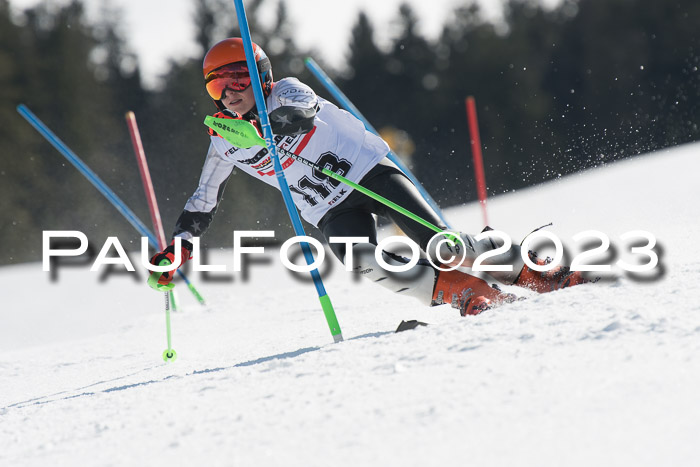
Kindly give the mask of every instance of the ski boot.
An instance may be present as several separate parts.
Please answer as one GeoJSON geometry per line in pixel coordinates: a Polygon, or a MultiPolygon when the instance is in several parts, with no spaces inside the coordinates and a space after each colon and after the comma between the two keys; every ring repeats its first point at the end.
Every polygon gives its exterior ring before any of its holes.
{"type": "MultiPolygon", "coordinates": [[[[539,293],[545,293],[577,285],[596,281],[584,278],[580,271],[571,271],[569,267],[563,266],[559,266],[547,271],[536,271],[530,268],[525,264],[513,285],[528,288],[539,293]]],[[[531,261],[538,265],[543,266],[551,262],[551,258],[543,259],[539,259],[534,251],[529,251],[528,255],[531,261]]]]}
{"type": "Polygon", "coordinates": [[[440,305],[447,302],[454,308],[459,309],[462,316],[475,315],[502,303],[515,301],[517,298],[514,294],[504,293],[496,286],[492,286],[480,278],[458,271],[437,271],[431,306],[440,305]]]}

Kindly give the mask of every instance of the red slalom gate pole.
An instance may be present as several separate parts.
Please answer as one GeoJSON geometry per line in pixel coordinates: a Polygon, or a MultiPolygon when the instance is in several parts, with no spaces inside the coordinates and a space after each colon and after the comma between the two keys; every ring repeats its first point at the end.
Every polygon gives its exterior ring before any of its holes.
{"type": "MultiPolygon", "coordinates": [[[[129,130],[141,177],[153,224],[160,251],[166,248],[166,240],[158,207],[143,147],[135,117],[135,115],[132,111],[128,111],[125,116],[129,130]]],[[[173,312],[178,310],[177,300],[174,291],[164,292],[165,302],[166,318],[168,330],[168,349],[171,349],[170,340],[170,320],[169,305],[172,304],[173,312]]]]}
{"type": "Polygon", "coordinates": [[[482,207],[484,225],[489,225],[486,203],[487,195],[485,177],[479,132],[475,101],[472,95],[466,98],[466,106],[471,145],[478,198],[482,207]]]}
{"type": "MultiPolygon", "coordinates": [[[[153,224],[160,250],[166,249],[167,244],[152,182],[140,135],[134,113],[130,111],[125,115],[131,138],[138,164],[153,224]]],[[[177,273],[185,282],[189,290],[201,305],[205,305],[205,300],[183,272],[178,268],[177,273]]],[[[175,294],[170,294],[173,305],[173,309],[175,309],[175,294]]]]}
{"type": "Polygon", "coordinates": [[[154,190],[143,147],[134,112],[128,111],[125,115],[131,138],[138,164],[144,189],[146,196],[153,225],[160,249],[163,250],[166,246],[166,239],[155,195],[154,190]]]}

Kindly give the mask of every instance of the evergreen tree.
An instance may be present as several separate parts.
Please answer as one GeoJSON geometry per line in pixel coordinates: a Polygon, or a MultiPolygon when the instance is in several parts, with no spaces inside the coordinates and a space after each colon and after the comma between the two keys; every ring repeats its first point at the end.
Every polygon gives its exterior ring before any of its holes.
{"type": "MultiPolygon", "coordinates": [[[[0,9],[8,36],[2,38],[1,50],[8,50],[13,64],[4,78],[9,84],[1,87],[13,93],[2,100],[10,101],[12,111],[18,103],[24,103],[36,114],[119,194],[126,195],[133,192],[132,186],[124,186],[124,181],[135,179],[133,155],[114,151],[128,138],[121,115],[115,113],[114,97],[97,71],[93,53],[100,45],[93,28],[87,24],[81,3],[75,1],[63,7],[51,9],[46,3],[25,11],[23,26],[13,25],[5,2],[0,9]]],[[[10,257],[2,260],[14,262],[40,258],[42,230],[83,230],[91,239],[104,240],[109,234],[132,240],[137,236],[127,222],[114,214],[111,205],[31,127],[16,113],[9,119],[11,123],[7,140],[3,139],[3,165],[7,183],[3,183],[3,217],[7,216],[1,236],[7,243],[10,257]]]]}
{"type": "MultiPolygon", "coordinates": [[[[469,95],[476,96],[489,190],[492,194],[516,189],[610,160],[699,139],[700,101],[700,3],[694,0],[636,0],[567,0],[548,10],[529,0],[508,0],[500,25],[485,20],[474,2],[467,0],[450,15],[435,43],[421,36],[418,14],[405,4],[398,9],[391,46],[386,52],[377,46],[369,17],[361,12],[353,28],[346,66],[328,72],[376,128],[391,127],[407,132],[415,143],[414,172],[443,207],[475,199],[464,99],[469,95]]],[[[36,260],[41,256],[41,230],[80,229],[99,242],[111,234],[134,242],[137,235],[92,186],[14,111],[18,103],[27,104],[145,220],[149,218],[124,118],[127,109],[136,112],[166,230],[171,228],[195,186],[209,144],[203,118],[216,110],[203,85],[201,58],[214,42],[238,34],[235,12],[227,0],[198,0],[194,21],[200,58],[171,62],[163,72],[161,87],[150,92],[142,86],[138,62],[124,41],[120,10],[107,8],[100,21],[89,25],[79,0],[60,6],[44,3],[24,11],[19,22],[11,16],[8,0],[0,0],[0,148],[2,156],[0,171],[1,240],[6,249],[0,263],[36,260]]],[[[278,192],[250,177],[233,175],[213,230],[204,239],[205,246],[230,245],[230,230],[243,226],[275,229],[281,239],[292,232],[278,192]]],[[[265,0],[253,0],[245,5],[253,36],[271,58],[275,80],[294,75],[315,87],[320,96],[328,97],[303,68],[304,52],[295,45],[296,32],[284,0],[277,1],[274,21],[260,21],[265,0]]]]}

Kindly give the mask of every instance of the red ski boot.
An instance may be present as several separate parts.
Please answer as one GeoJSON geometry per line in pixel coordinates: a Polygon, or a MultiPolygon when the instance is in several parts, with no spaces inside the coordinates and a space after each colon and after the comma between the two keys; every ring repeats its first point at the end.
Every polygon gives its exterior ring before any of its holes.
{"type": "MultiPolygon", "coordinates": [[[[582,275],[580,271],[571,271],[569,267],[563,266],[559,266],[547,271],[536,271],[524,265],[514,285],[528,288],[539,293],[544,293],[590,282],[596,282],[587,279],[582,275]]],[[[528,254],[531,261],[538,265],[543,266],[549,263],[552,259],[538,259],[537,254],[529,250],[528,254]]]]}
{"type": "Polygon", "coordinates": [[[440,305],[444,303],[450,303],[453,308],[459,309],[462,316],[479,314],[487,309],[505,302],[512,302],[518,298],[513,294],[504,293],[494,286],[490,286],[487,282],[477,277],[458,271],[438,271],[432,299],[432,305],[440,305]]]}

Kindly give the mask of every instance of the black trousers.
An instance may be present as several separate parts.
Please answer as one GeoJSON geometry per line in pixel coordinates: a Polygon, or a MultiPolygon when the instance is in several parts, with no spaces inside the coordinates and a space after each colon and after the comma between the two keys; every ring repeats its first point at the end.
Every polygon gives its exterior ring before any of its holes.
{"type": "MultiPolygon", "coordinates": [[[[357,236],[368,237],[370,243],[377,245],[377,233],[375,220],[372,214],[390,219],[412,240],[424,251],[435,232],[419,223],[358,191],[354,190],[350,195],[337,206],[328,211],[317,225],[327,240],[331,237],[357,236]]],[[[420,194],[418,190],[402,171],[388,159],[384,158],[363,177],[359,184],[410,211],[441,229],[446,229],[442,221],[420,194]]],[[[334,253],[342,262],[345,256],[345,244],[328,244],[334,253]]]]}

